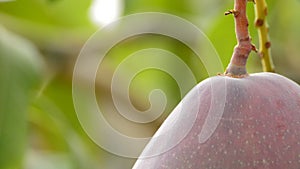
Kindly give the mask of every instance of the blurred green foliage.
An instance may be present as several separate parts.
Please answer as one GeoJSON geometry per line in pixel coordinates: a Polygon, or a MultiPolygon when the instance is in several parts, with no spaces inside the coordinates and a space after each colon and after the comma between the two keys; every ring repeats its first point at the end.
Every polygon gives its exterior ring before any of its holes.
{"type": "MultiPolygon", "coordinates": [[[[0,169],[16,169],[20,168],[37,169],[73,169],[79,168],[98,169],[130,168],[135,160],[116,156],[105,151],[92,142],[81,127],[73,107],[72,96],[72,73],[76,59],[86,40],[97,30],[97,26],[89,20],[89,8],[92,3],[86,0],[19,0],[10,2],[0,2],[0,56],[0,169]]],[[[155,88],[160,88],[167,94],[168,104],[164,114],[157,120],[144,126],[125,122],[124,118],[117,114],[112,102],[110,91],[111,78],[118,65],[129,55],[139,50],[149,48],[160,48],[172,52],[182,59],[192,70],[198,83],[208,77],[205,67],[190,49],[183,44],[171,38],[155,35],[142,35],[133,37],[121,42],[111,49],[100,66],[97,76],[96,92],[99,104],[109,105],[104,109],[108,110],[106,116],[116,129],[127,134],[141,137],[150,136],[154,133],[164,119],[181,99],[178,85],[169,75],[155,70],[150,70],[142,72],[133,80],[130,88],[131,100],[137,109],[144,110],[149,107],[148,96],[150,91],[155,88]]],[[[172,1],[162,0],[123,0],[122,5],[123,15],[150,11],[170,13],[185,18],[201,28],[211,41],[219,54],[224,66],[228,65],[235,43],[235,39],[233,18],[229,16],[224,16],[223,12],[233,7],[233,1],[215,0],[199,0],[176,0],[172,1]]],[[[284,1],[274,0],[268,1],[269,9],[268,18],[272,43],[272,52],[277,72],[283,74],[299,83],[300,79],[299,54],[300,35],[299,31],[300,25],[297,21],[300,16],[300,1],[284,1]]],[[[254,9],[251,3],[248,7],[249,27],[253,42],[258,46],[257,34],[254,24],[254,9]]],[[[251,53],[248,64],[248,70],[252,73],[261,71],[260,60],[256,53],[251,53]]],[[[168,62],[162,58],[161,62],[168,62]]]]}
{"type": "Polygon", "coordinates": [[[30,103],[30,97],[34,96],[31,90],[35,86],[36,88],[38,81],[42,78],[40,73],[43,64],[40,57],[35,47],[29,42],[15,35],[0,27],[0,35],[1,33],[0,42],[0,77],[1,81],[0,86],[0,156],[0,168],[6,169],[21,168],[22,157],[24,153],[26,144],[27,112],[28,106],[30,103]]]}

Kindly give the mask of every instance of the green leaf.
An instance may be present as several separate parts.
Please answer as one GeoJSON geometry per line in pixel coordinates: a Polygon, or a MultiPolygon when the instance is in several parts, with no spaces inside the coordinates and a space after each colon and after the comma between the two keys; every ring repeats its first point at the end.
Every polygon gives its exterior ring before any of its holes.
{"type": "Polygon", "coordinates": [[[20,168],[26,144],[26,116],[28,105],[30,101],[30,96],[32,96],[32,90],[39,80],[39,74],[41,62],[38,54],[34,46],[24,39],[7,31],[4,28],[0,27],[0,102],[0,168],[3,169],[20,168]]]}

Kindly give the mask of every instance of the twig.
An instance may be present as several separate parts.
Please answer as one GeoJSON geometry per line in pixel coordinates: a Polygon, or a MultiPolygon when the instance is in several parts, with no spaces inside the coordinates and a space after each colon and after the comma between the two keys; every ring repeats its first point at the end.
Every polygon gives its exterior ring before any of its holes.
{"type": "Polygon", "coordinates": [[[252,50],[257,49],[251,43],[251,39],[248,32],[248,20],[246,14],[246,7],[248,0],[235,0],[235,6],[233,12],[235,20],[235,27],[236,37],[238,44],[235,46],[233,55],[232,56],[230,63],[227,68],[224,74],[227,76],[236,77],[243,77],[248,75],[246,69],[246,64],[249,54],[252,50]]]}
{"type": "Polygon", "coordinates": [[[270,50],[271,44],[270,39],[268,35],[268,26],[266,18],[268,12],[267,9],[267,5],[265,0],[256,0],[255,9],[255,13],[256,17],[255,22],[255,26],[257,27],[259,36],[259,55],[261,58],[262,65],[263,67],[263,71],[268,72],[275,72],[274,67],[272,59],[270,50]]]}

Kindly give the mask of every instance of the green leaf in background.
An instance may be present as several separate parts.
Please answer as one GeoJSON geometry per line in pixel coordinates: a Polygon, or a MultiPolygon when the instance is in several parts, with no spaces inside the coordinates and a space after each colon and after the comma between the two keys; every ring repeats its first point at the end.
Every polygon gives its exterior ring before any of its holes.
{"type": "Polygon", "coordinates": [[[39,80],[40,67],[42,63],[35,47],[30,43],[24,39],[0,27],[0,104],[0,169],[7,169],[20,168],[21,165],[26,144],[26,127],[27,119],[26,115],[31,96],[33,96],[32,90],[39,80]]]}
{"type": "Polygon", "coordinates": [[[67,0],[14,0],[16,1],[4,2],[0,2],[0,23],[8,29],[13,31],[27,38],[37,45],[36,46],[43,50],[52,51],[52,50],[67,53],[74,53],[74,46],[79,49],[84,41],[95,31],[95,27],[89,19],[89,8],[92,0],[77,1],[67,0]]]}
{"type": "Polygon", "coordinates": [[[124,13],[126,14],[130,14],[140,12],[164,12],[174,14],[178,14],[182,15],[186,14],[190,10],[188,5],[188,1],[176,0],[171,1],[167,0],[150,0],[152,1],[146,0],[126,0],[128,1],[124,1],[124,13]]]}
{"type": "Polygon", "coordinates": [[[87,9],[89,8],[91,1],[89,0],[83,1],[61,0],[17,0],[0,4],[0,9],[3,13],[22,19],[42,24],[53,25],[72,28],[75,27],[81,27],[90,24],[88,17],[87,9]]]}

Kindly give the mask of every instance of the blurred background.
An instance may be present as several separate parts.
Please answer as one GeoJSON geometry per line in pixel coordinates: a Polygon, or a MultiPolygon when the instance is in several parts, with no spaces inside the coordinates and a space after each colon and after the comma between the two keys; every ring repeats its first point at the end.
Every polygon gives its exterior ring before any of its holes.
{"type": "MultiPolygon", "coordinates": [[[[14,1],[0,0],[0,169],[127,169],[131,168],[136,159],[117,156],[102,149],[89,138],[82,128],[77,118],[72,99],[72,78],[74,65],[81,49],[90,36],[99,29],[122,16],[142,12],[163,12],[173,14],[192,22],[206,34],[216,49],[224,66],[228,64],[235,44],[234,23],[232,16],[224,16],[224,11],[233,8],[233,0],[172,0],[76,0],[18,0],[14,1]]],[[[113,103],[110,88],[112,76],[117,66],[129,55],[140,50],[150,48],[160,48],[170,51],[178,56],[189,66],[198,83],[209,76],[202,63],[189,48],[177,40],[165,36],[146,34],[129,38],[119,43],[111,49],[100,66],[96,82],[96,92],[98,103],[102,106],[105,117],[115,129],[124,134],[135,137],[151,137],[163,121],[181,99],[179,88],[174,79],[167,74],[156,70],[147,70],[140,73],[133,79],[130,88],[130,98],[134,106],[141,111],[146,110],[149,106],[148,94],[152,89],[160,88],[165,92],[168,102],[164,113],[157,119],[151,123],[141,124],[130,122],[119,115],[113,103]]],[[[268,21],[270,26],[270,34],[272,45],[272,54],[277,71],[300,84],[300,58],[299,54],[300,36],[300,10],[300,1],[296,0],[281,1],[277,0],[268,1],[269,9],[268,21]]],[[[254,24],[254,11],[253,4],[248,5],[249,28],[254,44],[258,45],[257,33],[254,24]]],[[[259,58],[256,53],[251,53],[247,66],[250,73],[258,72],[262,70],[259,58]]],[[[189,90],[194,86],[188,86],[189,90]]]]}

